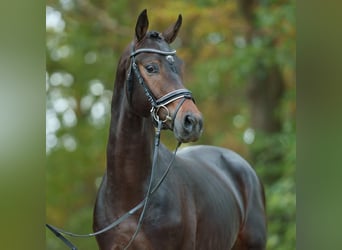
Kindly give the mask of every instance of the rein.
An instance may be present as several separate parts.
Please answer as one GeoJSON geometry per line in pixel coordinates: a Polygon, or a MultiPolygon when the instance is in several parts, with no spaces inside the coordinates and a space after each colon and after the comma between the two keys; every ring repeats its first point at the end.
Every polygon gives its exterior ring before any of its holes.
{"type": "Polygon", "coordinates": [[[51,225],[52,224],[46,224],[46,227],[54,233],[56,237],[60,238],[68,247],[73,250],[78,250],[64,235],[81,238],[93,237],[100,234],[104,233],[112,229],[117,226],[124,221],[129,217],[134,214],[140,209],[143,208],[143,210],[140,215],[137,227],[134,233],[129,242],[124,249],[128,249],[138,234],[141,227],[146,208],[151,196],[156,192],[165,179],[170,170],[173,163],[175,159],[176,154],[182,142],[178,142],[173,154],[170,162],[167,168],[155,186],[152,189],[153,178],[157,163],[158,157],[158,153],[160,142],[160,134],[163,122],[159,120],[158,122],[158,126],[156,131],[154,144],[155,146],[151,173],[149,186],[145,198],[138,204],[133,208],[104,228],[93,233],[85,234],[78,234],[70,232],[64,230],[51,225]]]}
{"type": "Polygon", "coordinates": [[[85,234],[78,234],[72,233],[46,223],[46,227],[54,233],[56,237],[60,238],[71,250],[78,250],[64,235],[74,237],[78,237],[82,238],[91,237],[107,232],[117,226],[140,209],[143,208],[139,218],[138,224],[134,233],[124,249],[128,249],[140,231],[148,203],[151,197],[158,189],[165,179],[175,159],[176,154],[182,142],[178,142],[168,166],[163,174],[155,186],[153,186],[153,181],[158,159],[158,154],[160,142],[160,136],[163,125],[166,121],[170,120],[173,127],[174,120],[180,108],[186,99],[194,100],[190,91],[186,89],[178,89],[171,92],[158,99],[155,98],[152,92],[145,83],[143,78],[140,73],[137,65],[135,62],[135,55],[142,53],[155,53],[168,56],[176,54],[176,50],[168,51],[170,52],[147,48],[143,48],[132,52],[130,56],[132,58],[131,63],[131,68],[128,74],[128,82],[132,81],[131,73],[132,69],[139,82],[142,86],[147,97],[152,107],[150,111],[153,119],[157,123],[154,144],[155,145],[154,149],[152,166],[150,180],[147,192],[145,198],[133,208],[104,228],[93,233],[85,234]],[[170,116],[170,112],[166,106],[179,99],[183,99],[178,104],[175,110],[173,117],[170,116]],[[158,113],[160,109],[165,109],[167,113],[165,120],[160,120],[158,113]]]}

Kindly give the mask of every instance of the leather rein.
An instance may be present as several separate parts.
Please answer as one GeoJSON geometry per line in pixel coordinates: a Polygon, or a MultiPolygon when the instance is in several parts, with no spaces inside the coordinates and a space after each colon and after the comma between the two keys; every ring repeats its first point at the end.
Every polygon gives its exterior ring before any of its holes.
{"type": "Polygon", "coordinates": [[[160,136],[163,126],[168,120],[171,121],[172,127],[177,114],[181,106],[186,99],[194,100],[190,91],[186,89],[178,89],[171,92],[158,99],[156,99],[152,92],[146,84],[141,74],[135,61],[135,56],[140,53],[155,53],[167,56],[175,55],[176,51],[165,51],[149,48],[143,48],[134,51],[134,47],[132,45],[132,53],[130,54],[131,62],[130,68],[127,79],[129,85],[132,80],[132,69],[139,83],[143,88],[146,96],[152,107],[150,111],[156,127],[153,158],[151,173],[148,189],[144,198],[140,203],[107,226],[93,233],[85,234],[78,234],[66,231],[46,223],[46,227],[54,233],[56,237],[60,238],[71,250],[78,250],[64,235],[74,237],[79,237],[83,238],[96,236],[106,232],[117,226],[140,209],[143,208],[139,218],[138,224],[134,233],[124,249],[128,249],[138,234],[141,227],[142,223],[148,203],[152,194],[156,192],[165,179],[175,159],[176,154],[182,142],[179,141],[173,153],[171,161],[163,174],[155,186],[153,186],[154,175],[158,159],[158,154],[160,142],[160,136]],[[166,106],[179,99],[183,99],[178,104],[172,117],[170,116],[170,112],[166,106]],[[164,120],[161,120],[158,114],[160,109],[166,109],[167,114],[164,120]]]}

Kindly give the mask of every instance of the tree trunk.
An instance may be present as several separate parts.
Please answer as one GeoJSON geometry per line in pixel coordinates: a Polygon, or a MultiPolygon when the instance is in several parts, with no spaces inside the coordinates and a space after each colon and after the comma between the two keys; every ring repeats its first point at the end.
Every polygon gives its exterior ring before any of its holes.
{"type": "MultiPolygon", "coordinates": [[[[275,133],[281,131],[281,120],[279,114],[279,110],[284,91],[284,81],[278,65],[267,66],[262,63],[262,58],[255,58],[256,67],[249,79],[248,83],[247,92],[250,107],[251,119],[251,125],[255,130],[267,133],[275,133]]],[[[247,43],[250,44],[254,38],[262,38],[263,34],[261,30],[256,26],[255,13],[256,8],[261,5],[261,1],[255,0],[239,0],[238,3],[243,16],[244,16],[249,26],[245,36],[247,43]]],[[[267,45],[271,49],[275,45],[271,42],[267,45]]]]}
{"type": "Polygon", "coordinates": [[[281,99],[284,93],[284,84],[282,76],[277,66],[267,69],[263,68],[263,66],[260,66],[252,77],[248,84],[247,91],[248,98],[250,107],[251,117],[251,123],[253,128],[259,131],[270,133],[275,133],[281,131],[281,120],[279,114],[279,110],[281,102],[281,99]]]}

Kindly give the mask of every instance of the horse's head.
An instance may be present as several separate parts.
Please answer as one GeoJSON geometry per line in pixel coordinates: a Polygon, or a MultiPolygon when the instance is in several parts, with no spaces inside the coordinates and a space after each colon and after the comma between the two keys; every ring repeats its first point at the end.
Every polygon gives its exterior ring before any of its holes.
{"type": "Polygon", "coordinates": [[[136,113],[145,117],[152,115],[154,122],[163,121],[164,127],[173,130],[175,137],[181,142],[185,142],[196,141],[202,133],[203,123],[202,116],[195,104],[192,97],[191,92],[184,88],[182,81],[183,62],[176,56],[176,51],[172,50],[169,45],[174,41],[176,37],[182,22],[182,18],[180,14],[177,21],[162,33],[151,31],[148,32],[148,19],[146,9],[139,15],[135,30],[135,39],[131,45],[130,52],[130,60],[128,60],[127,69],[126,91],[130,103],[136,113]]]}

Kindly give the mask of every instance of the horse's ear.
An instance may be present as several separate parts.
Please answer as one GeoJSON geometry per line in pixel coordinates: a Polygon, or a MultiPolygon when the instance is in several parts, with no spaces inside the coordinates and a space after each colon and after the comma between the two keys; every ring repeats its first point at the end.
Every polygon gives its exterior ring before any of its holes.
{"type": "Polygon", "coordinates": [[[172,43],[175,39],[177,36],[177,35],[182,23],[182,16],[179,14],[178,18],[175,24],[172,25],[168,28],[162,33],[164,38],[167,43],[172,43]]]}
{"type": "Polygon", "coordinates": [[[136,38],[137,42],[141,41],[144,36],[145,36],[148,29],[149,23],[147,15],[147,11],[145,8],[140,14],[137,20],[135,31],[136,38]]]}

